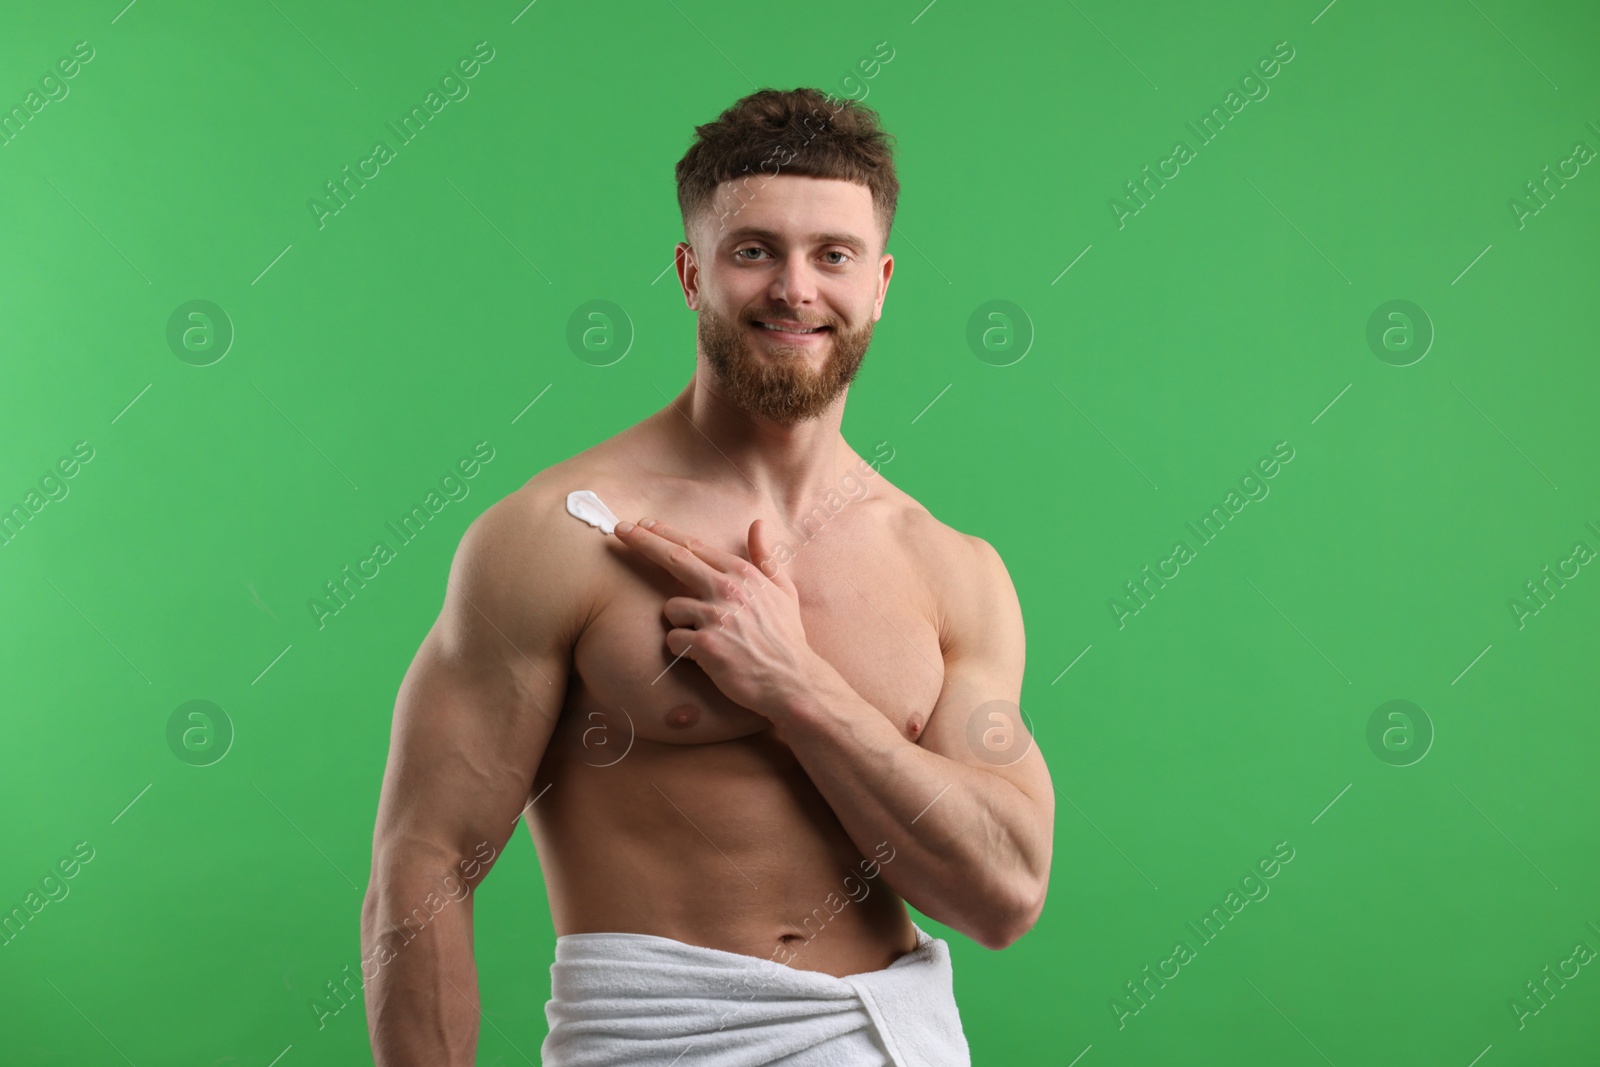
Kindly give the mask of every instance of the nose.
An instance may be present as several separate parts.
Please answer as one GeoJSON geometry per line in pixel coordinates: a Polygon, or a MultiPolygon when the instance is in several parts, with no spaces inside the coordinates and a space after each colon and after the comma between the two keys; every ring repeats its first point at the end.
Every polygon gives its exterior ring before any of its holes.
{"type": "Polygon", "coordinates": [[[781,267],[774,273],[768,294],[769,299],[774,303],[796,308],[804,307],[814,304],[817,294],[815,272],[803,253],[796,253],[786,257],[781,267]]]}

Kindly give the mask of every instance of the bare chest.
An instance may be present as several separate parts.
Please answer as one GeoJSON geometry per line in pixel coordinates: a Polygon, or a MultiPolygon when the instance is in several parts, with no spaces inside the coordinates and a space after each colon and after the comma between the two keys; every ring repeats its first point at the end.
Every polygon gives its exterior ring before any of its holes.
{"type": "MultiPolygon", "coordinates": [[[[770,731],[768,719],[729,700],[691,658],[674,656],[666,647],[665,600],[690,593],[676,578],[614,543],[605,543],[598,608],[576,644],[567,701],[558,732],[586,764],[601,765],[638,741],[688,746],[717,744],[770,731]]],[[[943,686],[943,662],[926,564],[876,530],[860,524],[855,529],[836,528],[809,539],[789,538],[792,554],[785,570],[795,581],[808,644],[909,739],[917,739],[943,686]]],[[[716,540],[718,547],[737,551],[737,539],[716,540]]]]}

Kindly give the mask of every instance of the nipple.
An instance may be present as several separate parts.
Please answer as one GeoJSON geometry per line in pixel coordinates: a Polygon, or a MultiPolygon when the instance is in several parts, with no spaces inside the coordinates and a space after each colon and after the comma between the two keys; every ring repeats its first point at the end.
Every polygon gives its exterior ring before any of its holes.
{"type": "Polygon", "coordinates": [[[694,725],[700,717],[700,709],[692,704],[684,704],[671,709],[666,713],[665,720],[668,726],[674,728],[687,728],[694,725]]]}
{"type": "Polygon", "coordinates": [[[613,534],[618,518],[598,497],[592,490],[577,490],[569,493],[566,498],[566,508],[569,514],[587,523],[600,529],[603,534],[613,534]]]}
{"type": "Polygon", "coordinates": [[[906,730],[909,737],[914,739],[922,729],[921,722],[913,715],[906,720],[906,730]]]}

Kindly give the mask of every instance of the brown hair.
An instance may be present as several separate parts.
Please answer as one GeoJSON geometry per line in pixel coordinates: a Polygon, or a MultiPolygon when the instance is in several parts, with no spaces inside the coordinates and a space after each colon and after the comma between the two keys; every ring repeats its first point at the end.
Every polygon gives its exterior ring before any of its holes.
{"type": "MultiPolygon", "coordinates": [[[[764,171],[843,180],[865,185],[870,189],[881,238],[886,246],[895,211],[899,188],[893,165],[893,137],[880,128],[878,113],[855,102],[831,96],[811,87],[788,90],[762,89],[737,101],[713,122],[695,127],[696,139],[676,166],[677,195],[687,238],[691,221],[712,210],[718,184],[744,177],[744,188],[764,171]]],[[[718,219],[719,223],[738,211],[744,201],[718,219]]]]}

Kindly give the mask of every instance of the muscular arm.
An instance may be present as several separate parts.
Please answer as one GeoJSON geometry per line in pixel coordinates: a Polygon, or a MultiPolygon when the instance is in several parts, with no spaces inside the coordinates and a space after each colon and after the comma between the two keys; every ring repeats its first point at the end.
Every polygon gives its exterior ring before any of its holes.
{"type": "Polygon", "coordinates": [[[1015,589],[999,556],[986,542],[970,537],[959,560],[943,571],[945,685],[918,743],[908,740],[826,663],[775,718],[780,732],[864,856],[886,841],[895,852],[880,872],[892,888],[921,912],[992,949],[1005,948],[1033,926],[1043,908],[1051,860],[1054,808],[1053,788],[1043,758],[1020,720],[1018,709],[1024,662],[1024,631],[1015,589]]]}
{"type": "Polygon", "coordinates": [[[564,698],[579,593],[570,560],[562,559],[561,538],[544,536],[542,516],[556,513],[541,489],[528,489],[491,507],[467,529],[453,562],[441,614],[424,639],[399,690],[374,833],[372,873],[361,915],[362,964],[369,1033],[377,1067],[472,1064],[480,1015],[472,943],[473,892],[506,842],[525,803],[564,698]]]}

